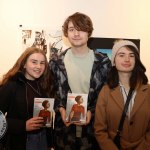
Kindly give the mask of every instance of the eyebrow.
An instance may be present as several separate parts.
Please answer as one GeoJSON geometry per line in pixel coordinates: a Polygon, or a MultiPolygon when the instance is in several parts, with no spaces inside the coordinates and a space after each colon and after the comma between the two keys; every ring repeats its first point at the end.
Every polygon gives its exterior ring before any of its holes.
{"type": "Polygon", "coordinates": [[[73,26],[69,27],[68,28],[68,29],[72,29],[76,27],[71,27],[73,26]]]}
{"type": "MultiPolygon", "coordinates": [[[[125,54],[125,52],[119,52],[116,54],[125,54]]],[[[128,53],[131,54],[135,54],[132,52],[128,53]]]]}
{"type": "MultiPolygon", "coordinates": [[[[31,61],[39,61],[36,59],[31,59],[31,61]]],[[[44,61],[46,60],[42,61],[40,62],[46,62],[44,61]]]]}

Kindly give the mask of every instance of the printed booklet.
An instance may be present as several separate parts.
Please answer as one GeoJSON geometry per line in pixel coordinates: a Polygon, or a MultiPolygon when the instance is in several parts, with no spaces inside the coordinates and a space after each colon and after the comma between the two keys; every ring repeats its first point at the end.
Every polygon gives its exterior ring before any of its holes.
{"type": "Polygon", "coordinates": [[[54,107],[54,99],[52,98],[34,98],[34,106],[33,113],[33,117],[38,116],[43,117],[44,121],[44,127],[53,127],[54,123],[54,118],[55,118],[54,114],[55,115],[53,107],[54,107]]]}
{"type": "Polygon", "coordinates": [[[68,93],[67,99],[66,114],[66,121],[69,122],[78,122],[85,123],[86,121],[87,105],[88,94],[84,94],[72,93],[68,93]]]}

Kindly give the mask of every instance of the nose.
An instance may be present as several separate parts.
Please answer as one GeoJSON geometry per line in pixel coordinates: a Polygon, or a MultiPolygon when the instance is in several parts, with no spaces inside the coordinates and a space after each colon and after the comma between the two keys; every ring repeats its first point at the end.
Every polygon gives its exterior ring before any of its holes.
{"type": "Polygon", "coordinates": [[[41,68],[41,64],[39,63],[37,63],[36,67],[39,68],[41,68]]]}
{"type": "Polygon", "coordinates": [[[74,30],[74,34],[77,35],[79,35],[79,31],[78,30],[74,30]]]}
{"type": "Polygon", "coordinates": [[[130,59],[130,57],[129,56],[125,56],[125,61],[129,61],[130,59]]]}

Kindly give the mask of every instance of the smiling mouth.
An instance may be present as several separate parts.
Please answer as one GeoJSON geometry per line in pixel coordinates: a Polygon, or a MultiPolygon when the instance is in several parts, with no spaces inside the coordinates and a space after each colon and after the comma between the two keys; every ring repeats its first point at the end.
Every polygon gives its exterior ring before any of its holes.
{"type": "Polygon", "coordinates": [[[128,64],[123,64],[122,66],[126,67],[130,67],[132,65],[128,64]]]}
{"type": "Polygon", "coordinates": [[[72,39],[76,41],[77,39],[77,41],[81,39],[74,38],[72,39]]]}
{"type": "Polygon", "coordinates": [[[40,71],[34,71],[35,73],[40,74],[42,72],[40,71]]]}

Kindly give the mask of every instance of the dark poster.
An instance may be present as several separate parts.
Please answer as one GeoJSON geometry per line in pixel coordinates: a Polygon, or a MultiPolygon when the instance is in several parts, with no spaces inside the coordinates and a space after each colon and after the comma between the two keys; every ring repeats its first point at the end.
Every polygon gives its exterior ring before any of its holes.
{"type": "MultiPolygon", "coordinates": [[[[119,40],[121,38],[104,38],[93,37],[89,38],[88,42],[88,46],[89,48],[97,51],[100,52],[107,54],[109,58],[111,58],[112,48],[115,41],[115,40],[119,40]]],[[[125,40],[129,40],[135,43],[136,45],[139,49],[140,51],[140,39],[123,39],[125,40]]]]}

